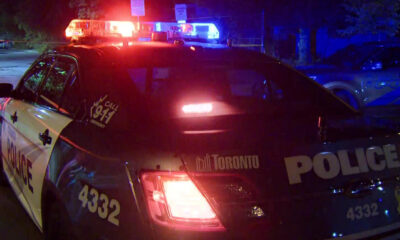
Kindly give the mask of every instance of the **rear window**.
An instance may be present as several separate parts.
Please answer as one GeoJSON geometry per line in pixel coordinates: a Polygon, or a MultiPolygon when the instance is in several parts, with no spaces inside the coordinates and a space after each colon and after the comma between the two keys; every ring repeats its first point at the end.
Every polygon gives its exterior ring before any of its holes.
{"type": "Polygon", "coordinates": [[[236,108],[236,112],[247,113],[277,114],[277,112],[287,112],[303,114],[304,109],[329,111],[336,114],[348,113],[349,109],[337,100],[328,92],[296,71],[279,63],[268,63],[264,64],[238,63],[230,64],[198,62],[192,64],[166,67],[126,68],[130,81],[140,93],[150,104],[147,110],[161,112],[169,110],[177,104],[209,102],[217,101],[225,103],[236,108]]]}

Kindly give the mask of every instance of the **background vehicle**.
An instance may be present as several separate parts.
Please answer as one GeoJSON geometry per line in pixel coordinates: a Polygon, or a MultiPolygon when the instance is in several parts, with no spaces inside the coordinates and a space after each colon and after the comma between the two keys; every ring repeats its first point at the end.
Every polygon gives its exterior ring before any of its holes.
{"type": "Polygon", "coordinates": [[[314,80],[327,88],[352,106],[359,109],[365,107],[372,106],[395,105],[399,104],[400,76],[400,43],[379,43],[369,43],[358,45],[351,45],[337,52],[321,62],[321,64],[309,67],[302,67],[298,68],[314,80]]]}
{"type": "Polygon", "coordinates": [[[0,50],[1,48],[4,49],[8,49],[12,47],[12,42],[8,40],[0,39],[0,50]]]}

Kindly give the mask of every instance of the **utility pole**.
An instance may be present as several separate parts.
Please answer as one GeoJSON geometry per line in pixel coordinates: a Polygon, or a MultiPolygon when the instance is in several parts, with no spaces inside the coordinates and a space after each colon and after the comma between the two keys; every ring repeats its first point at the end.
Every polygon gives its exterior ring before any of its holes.
{"type": "Polygon", "coordinates": [[[262,27],[261,32],[261,47],[260,51],[263,53],[266,53],[265,44],[265,9],[262,10],[261,18],[262,22],[261,27],[262,27]]]}

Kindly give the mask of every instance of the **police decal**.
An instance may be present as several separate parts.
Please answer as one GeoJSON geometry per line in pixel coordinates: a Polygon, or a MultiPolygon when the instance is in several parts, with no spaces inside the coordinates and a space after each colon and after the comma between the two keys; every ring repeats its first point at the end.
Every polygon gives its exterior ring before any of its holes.
{"type": "Polygon", "coordinates": [[[104,95],[106,96],[100,97],[99,101],[94,102],[90,109],[90,122],[99,127],[103,128],[109,123],[111,119],[118,110],[119,106],[119,105],[108,100],[107,101],[108,95],[104,95]]]}
{"type": "Polygon", "coordinates": [[[258,169],[260,166],[259,159],[259,155],[230,155],[226,156],[217,154],[207,154],[203,157],[196,157],[196,167],[197,171],[212,171],[235,170],[243,170],[258,169]]]}
{"type": "Polygon", "coordinates": [[[357,148],[353,150],[339,150],[335,153],[331,152],[321,152],[316,154],[312,157],[305,155],[301,155],[284,158],[286,168],[288,176],[289,184],[298,184],[303,182],[301,176],[312,171],[320,178],[325,179],[332,179],[338,176],[340,173],[345,176],[369,172],[370,171],[381,171],[387,168],[389,169],[400,168],[400,164],[396,147],[394,144],[388,144],[381,146],[372,146],[366,149],[364,148],[357,148]],[[349,157],[353,155],[355,159],[349,157]]]}
{"type": "MultiPolygon", "coordinates": [[[[28,188],[31,193],[34,194],[34,189],[32,185],[33,177],[32,173],[32,169],[33,161],[29,158],[28,158],[24,152],[24,149],[17,149],[17,145],[9,138],[7,138],[7,155],[6,162],[8,167],[13,173],[18,183],[21,183],[20,188],[23,185],[28,188]]],[[[30,147],[32,146],[28,146],[28,148],[30,147]]]]}

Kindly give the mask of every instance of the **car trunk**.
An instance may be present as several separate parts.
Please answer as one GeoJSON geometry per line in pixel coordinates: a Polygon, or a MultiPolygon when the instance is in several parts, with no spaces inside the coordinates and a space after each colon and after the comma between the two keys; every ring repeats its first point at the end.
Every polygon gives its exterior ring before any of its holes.
{"type": "Polygon", "coordinates": [[[181,134],[174,137],[174,144],[179,147],[182,161],[189,174],[208,199],[232,238],[245,239],[326,239],[349,235],[358,238],[379,234],[379,230],[368,232],[372,229],[384,227],[386,231],[392,229],[399,220],[400,207],[399,174],[400,161],[398,160],[399,138],[388,131],[372,127],[363,119],[327,119],[331,123],[324,128],[318,116],[299,116],[290,116],[273,119],[256,116],[216,118],[205,120],[183,121],[178,124],[181,134]]]}

